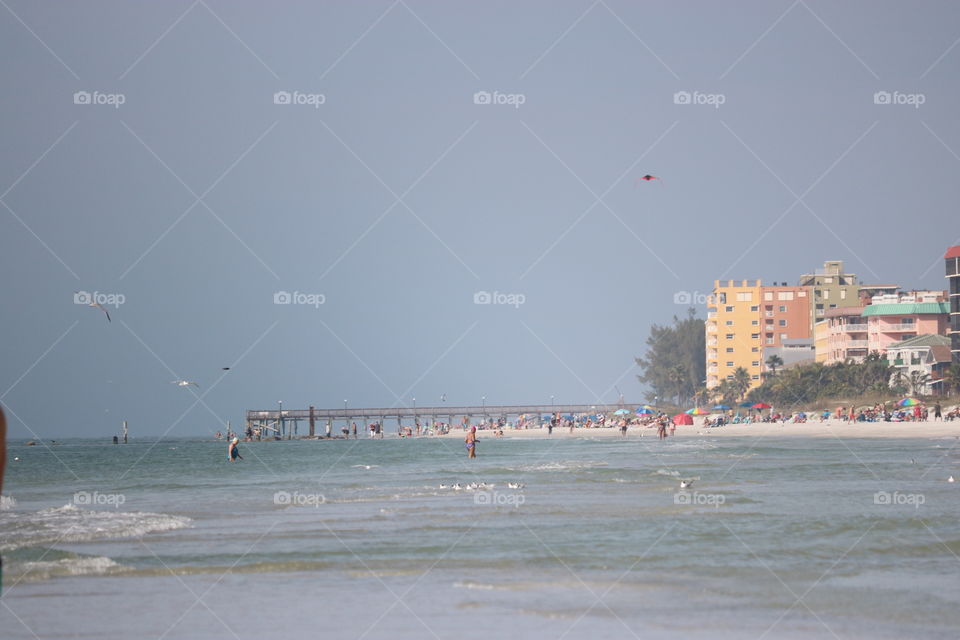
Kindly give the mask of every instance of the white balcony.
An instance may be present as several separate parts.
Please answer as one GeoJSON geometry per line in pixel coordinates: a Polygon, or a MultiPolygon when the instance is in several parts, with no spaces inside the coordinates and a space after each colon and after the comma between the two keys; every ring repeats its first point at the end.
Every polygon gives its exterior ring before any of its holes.
{"type": "Polygon", "coordinates": [[[917,324],[913,323],[901,324],[876,325],[876,330],[886,333],[905,332],[912,332],[917,330],[917,324]]]}
{"type": "Polygon", "coordinates": [[[855,349],[866,348],[870,345],[868,340],[850,340],[843,344],[847,349],[855,349]]]}
{"type": "Polygon", "coordinates": [[[868,323],[861,323],[859,324],[847,324],[842,326],[843,332],[850,333],[866,333],[868,330],[868,323]]]}

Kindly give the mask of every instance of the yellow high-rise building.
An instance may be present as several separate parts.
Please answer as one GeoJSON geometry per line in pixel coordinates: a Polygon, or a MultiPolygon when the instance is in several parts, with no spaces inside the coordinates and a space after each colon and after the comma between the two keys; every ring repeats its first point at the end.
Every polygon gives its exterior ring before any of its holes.
{"type": "Polygon", "coordinates": [[[762,359],[761,320],[760,306],[762,301],[761,280],[715,280],[713,293],[708,302],[708,311],[706,323],[706,344],[707,388],[713,388],[732,375],[737,368],[742,367],[750,374],[752,388],[761,384],[762,359]]]}

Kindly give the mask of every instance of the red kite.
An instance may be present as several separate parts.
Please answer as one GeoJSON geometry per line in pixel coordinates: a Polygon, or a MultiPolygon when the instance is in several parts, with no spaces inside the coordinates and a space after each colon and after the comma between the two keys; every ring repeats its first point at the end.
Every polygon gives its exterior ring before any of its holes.
{"type": "Polygon", "coordinates": [[[648,182],[654,180],[662,180],[658,177],[649,174],[636,178],[635,185],[638,181],[643,180],[648,182]]]}

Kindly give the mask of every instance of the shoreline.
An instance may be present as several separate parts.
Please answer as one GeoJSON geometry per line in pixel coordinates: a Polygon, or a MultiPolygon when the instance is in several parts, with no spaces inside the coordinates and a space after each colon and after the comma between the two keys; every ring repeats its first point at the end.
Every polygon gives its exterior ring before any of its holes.
{"type": "MultiPolygon", "coordinates": [[[[828,419],[822,423],[817,419],[803,423],[781,422],[742,424],[729,424],[719,427],[705,427],[701,425],[702,419],[696,419],[694,425],[677,425],[674,437],[759,437],[878,438],[960,438],[960,420],[947,421],[905,422],[857,422],[848,424],[835,419],[828,419]]],[[[618,428],[576,428],[571,435],[568,428],[554,429],[554,433],[548,436],[547,429],[504,429],[502,438],[493,435],[493,430],[478,430],[478,439],[483,440],[527,439],[602,438],[622,439],[657,438],[657,427],[644,427],[632,425],[628,429],[626,438],[622,437],[618,428]]],[[[466,432],[458,429],[444,435],[421,437],[463,438],[466,432]]]]}

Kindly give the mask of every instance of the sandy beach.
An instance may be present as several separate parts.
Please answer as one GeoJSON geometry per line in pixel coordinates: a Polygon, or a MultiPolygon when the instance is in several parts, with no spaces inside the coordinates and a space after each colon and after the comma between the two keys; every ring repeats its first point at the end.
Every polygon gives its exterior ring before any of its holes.
{"type": "MultiPolygon", "coordinates": [[[[676,426],[675,437],[753,437],[772,436],[776,437],[861,438],[947,438],[960,437],[960,420],[915,422],[864,422],[848,423],[834,419],[821,422],[817,419],[802,423],[779,423],[728,424],[721,427],[710,428],[702,426],[703,417],[697,417],[694,425],[676,426]]],[[[503,439],[512,438],[622,438],[618,428],[576,428],[571,435],[568,428],[556,428],[551,436],[545,427],[541,429],[503,429],[503,439]]],[[[641,437],[656,439],[656,427],[629,426],[627,440],[641,437]]],[[[491,430],[480,430],[477,435],[481,441],[496,438],[491,430]]],[[[442,437],[463,439],[464,431],[457,429],[442,437]]]]}

